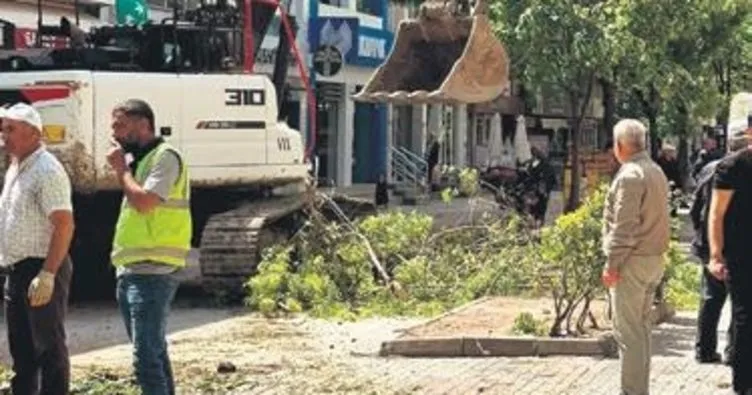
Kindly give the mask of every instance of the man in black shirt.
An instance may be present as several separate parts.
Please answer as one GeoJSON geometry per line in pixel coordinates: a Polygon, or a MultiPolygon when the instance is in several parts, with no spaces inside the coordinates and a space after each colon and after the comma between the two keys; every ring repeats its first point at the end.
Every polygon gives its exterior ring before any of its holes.
{"type": "MultiPolygon", "coordinates": [[[[728,290],[725,282],[716,278],[709,272],[707,265],[709,261],[710,249],[708,239],[708,220],[711,197],[714,186],[714,177],[717,166],[720,162],[720,158],[706,164],[696,175],[697,184],[694,194],[693,204],[690,210],[690,215],[695,233],[691,245],[693,254],[700,260],[703,266],[701,281],[701,296],[700,307],[698,311],[698,321],[697,336],[695,348],[695,359],[701,363],[716,363],[722,360],[721,355],[717,352],[718,326],[720,317],[728,295],[728,290]]],[[[745,128],[739,128],[735,130],[729,130],[729,136],[727,144],[729,155],[748,147],[749,142],[745,128]]],[[[727,343],[724,351],[725,363],[730,364],[734,341],[733,336],[733,327],[734,323],[733,318],[729,324],[727,335],[727,343]]]]}
{"type": "MultiPolygon", "coordinates": [[[[752,244],[749,239],[752,232],[752,150],[748,147],[726,157],[717,165],[708,223],[708,235],[710,247],[710,257],[708,269],[717,279],[726,281],[731,295],[735,345],[731,358],[731,365],[733,373],[733,388],[736,394],[752,395],[752,328],[751,314],[752,310],[752,289],[749,285],[752,281],[752,244]]],[[[745,118],[742,128],[746,127],[747,133],[752,132],[752,127],[745,118]]],[[[741,127],[733,122],[729,126],[730,130],[741,127]]]]}

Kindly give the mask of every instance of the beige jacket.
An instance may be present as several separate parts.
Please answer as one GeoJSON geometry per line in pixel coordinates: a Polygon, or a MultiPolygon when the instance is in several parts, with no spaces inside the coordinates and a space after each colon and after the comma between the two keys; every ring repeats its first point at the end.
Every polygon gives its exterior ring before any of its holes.
{"type": "Polygon", "coordinates": [[[669,203],[669,188],[667,179],[660,167],[648,157],[647,151],[635,155],[622,165],[612,182],[606,197],[603,215],[603,233],[602,248],[607,258],[607,267],[617,269],[632,256],[650,256],[661,255],[668,250],[670,236],[669,203]]]}

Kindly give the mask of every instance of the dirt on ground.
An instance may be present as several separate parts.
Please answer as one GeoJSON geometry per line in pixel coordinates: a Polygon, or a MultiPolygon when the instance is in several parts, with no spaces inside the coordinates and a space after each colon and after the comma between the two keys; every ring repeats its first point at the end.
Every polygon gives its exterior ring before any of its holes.
{"type": "MultiPolygon", "coordinates": [[[[522,313],[529,313],[537,320],[541,321],[546,329],[552,325],[555,316],[553,300],[547,298],[531,299],[512,297],[495,297],[482,299],[412,328],[405,330],[401,338],[444,337],[487,337],[517,335],[514,330],[515,319],[522,313]]],[[[597,323],[597,328],[593,328],[590,320],[586,320],[585,328],[588,336],[594,336],[612,329],[611,322],[607,317],[607,303],[603,300],[596,300],[591,303],[591,311],[597,323]]],[[[580,315],[576,313],[575,318],[580,315]]]]}
{"type": "MultiPolygon", "coordinates": [[[[179,394],[319,394],[323,393],[354,394],[370,394],[381,371],[368,366],[380,364],[378,352],[383,341],[394,339],[400,330],[421,322],[414,319],[375,319],[353,322],[318,320],[304,316],[268,319],[241,309],[222,309],[186,306],[176,306],[171,313],[168,325],[169,350],[179,394]]],[[[132,380],[132,366],[133,350],[128,341],[117,309],[111,304],[99,304],[94,306],[72,307],[66,323],[74,382],[97,375],[112,383],[132,380]]],[[[11,363],[6,347],[0,346],[0,371],[11,363]]],[[[86,394],[117,394],[110,389],[98,390],[86,394]]],[[[0,324],[0,339],[5,339],[5,326],[0,324]]]]}

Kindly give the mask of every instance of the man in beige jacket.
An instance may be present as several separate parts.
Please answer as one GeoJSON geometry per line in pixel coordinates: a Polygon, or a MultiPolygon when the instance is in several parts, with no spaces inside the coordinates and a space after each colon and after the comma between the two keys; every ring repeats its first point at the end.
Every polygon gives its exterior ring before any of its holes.
{"type": "Polygon", "coordinates": [[[663,254],[668,250],[670,232],[668,199],[669,195],[668,181],[660,167],[651,160],[646,149],[647,132],[645,126],[637,120],[625,119],[614,126],[614,153],[621,166],[612,183],[605,200],[603,234],[603,250],[607,258],[603,274],[603,283],[610,288],[614,310],[614,332],[620,348],[621,370],[621,387],[623,395],[647,395],[649,391],[649,376],[651,353],[651,328],[650,311],[654,294],[664,272],[663,254]]]}

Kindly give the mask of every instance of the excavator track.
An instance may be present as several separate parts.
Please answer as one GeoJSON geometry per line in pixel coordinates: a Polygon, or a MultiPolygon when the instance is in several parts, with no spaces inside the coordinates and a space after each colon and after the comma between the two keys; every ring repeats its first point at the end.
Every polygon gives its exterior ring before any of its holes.
{"type": "MultiPolygon", "coordinates": [[[[298,195],[287,198],[281,198],[244,204],[237,208],[211,216],[202,232],[200,248],[200,265],[204,290],[224,302],[234,303],[242,300],[245,294],[244,283],[255,273],[262,259],[262,253],[266,248],[287,241],[303,224],[306,217],[304,210],[304,199],[298,195]]],[[[376,212],[372,202],[339,195],[330,197],[350,219],[376,212]]],[[[320,209],[329,219],[336,219],[336,215],[331,215],[331,211],[323,204],[320,209]]]]}
{"type": "Polygon", "coordinates": [[[243,284],[255,272],[262,258],[262,253],[264,249],[278,242],[286,240],[299,225],[297,219],[302,213],[303,201],[298,195],[293,198],[270,200],[245,204],[235,209],[214,215],[210,217],[202,233],[200,249],[200,264],[203,288],[209,293],[222,299],[231,299],[235,300],[243,294],[243,284]]]}

